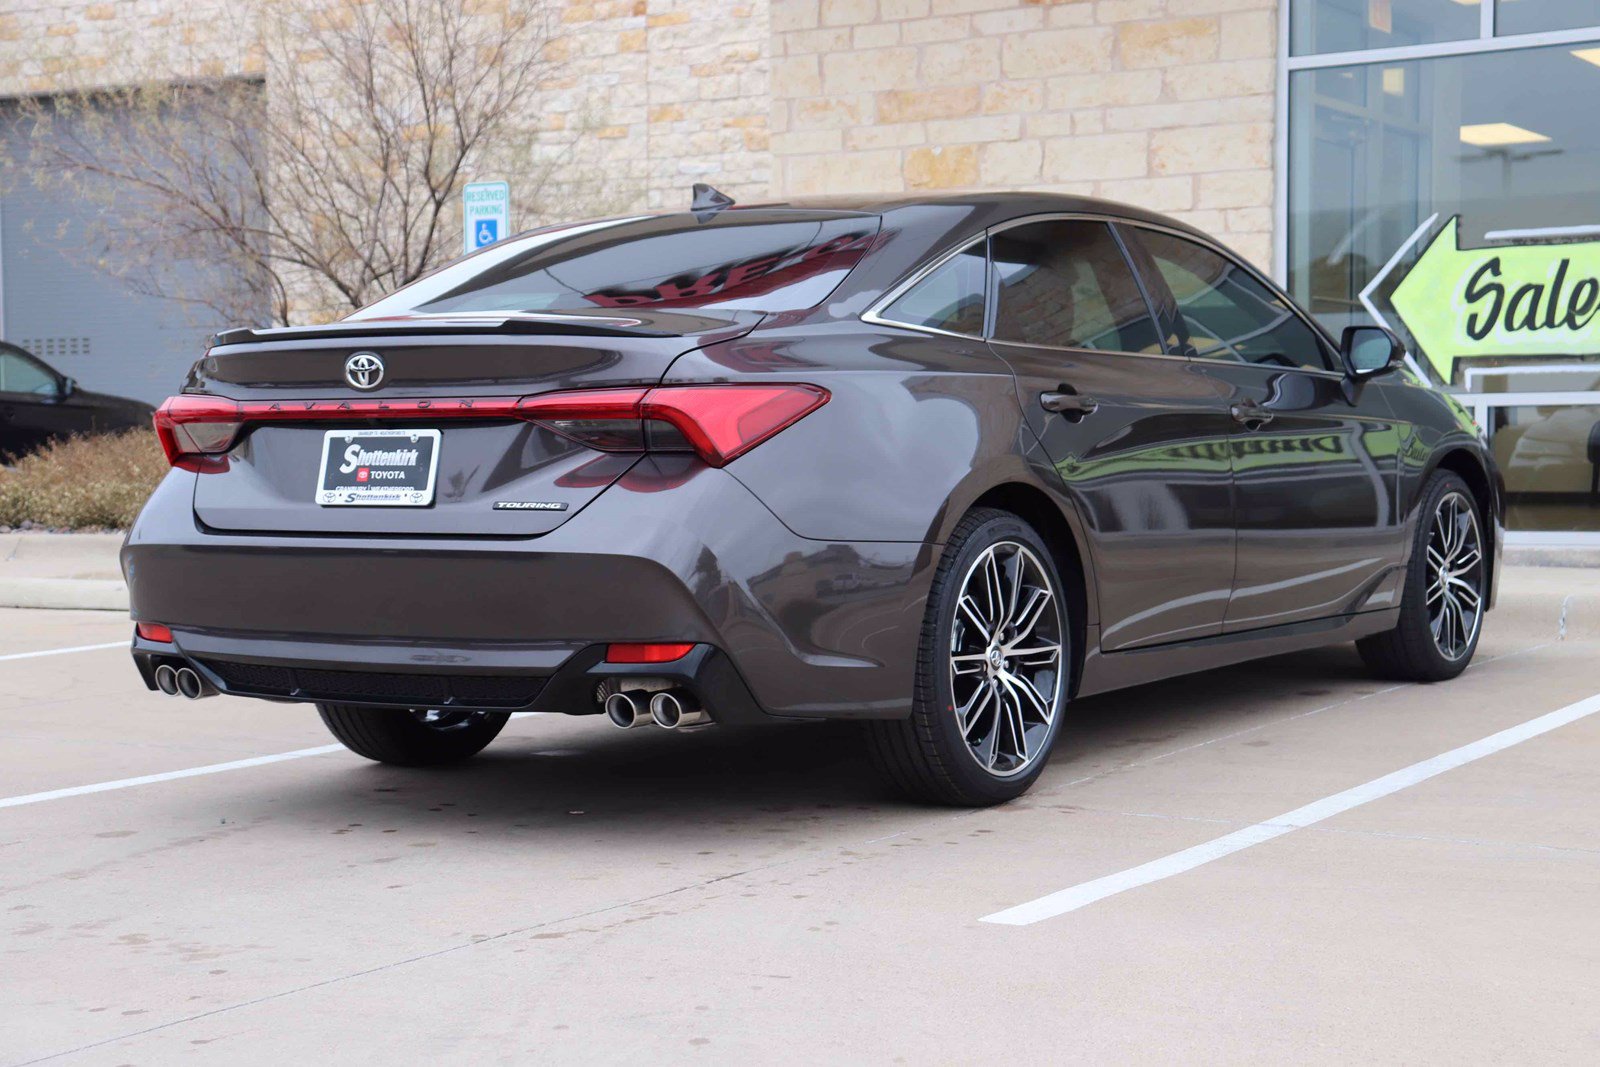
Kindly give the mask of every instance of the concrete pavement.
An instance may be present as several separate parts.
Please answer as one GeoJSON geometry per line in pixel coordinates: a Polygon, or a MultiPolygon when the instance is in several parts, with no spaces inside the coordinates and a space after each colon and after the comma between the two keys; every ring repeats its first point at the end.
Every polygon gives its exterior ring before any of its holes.
{"type": "MultiPolygon", "coordinates": [[[[620,733],[594,718],[524,717],[471,764],[438,772],[382,768],[335,750],[310,709],[222,698],[191,703],[145,693],[121,648],[0,660],[0,799],[310,750],[282,761],[0,808],[0,1063],[625,1061],[975,1063],[1006,1059],[1216,1062],[1487,1060],[1588,1063],[1600,1052],[1600,715],[1591,716],[1279,838],[1027,927],[980,922],[993,912],[1183,851],[1600,693],[1600,573],[1512,568],[1473,669],[1443,686],[1397,686],[1368,679],[1348,646],[1291,656],[1083,701],[1040,786],[1018,803],[974,813],[916,808],[885,795],[871,779],[852,730],[823,727],[620,733]]],[[[0,658],[127,639],[127,620],[103,613],[0,611],[0,658]]]]}

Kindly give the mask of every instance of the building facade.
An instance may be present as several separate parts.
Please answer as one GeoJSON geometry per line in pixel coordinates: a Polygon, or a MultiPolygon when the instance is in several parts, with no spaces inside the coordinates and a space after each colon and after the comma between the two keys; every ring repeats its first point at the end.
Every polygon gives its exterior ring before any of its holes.
{"type": "MultiPolygon", "coordinates": [[[[1098,195],[1166,212],[1213,233],[1287,286],[1331,328],[1377,319],[1406,337],[1418,373],[1467,397],[1507,471],[1516,537],[1530,542],[1600,539],[1600,215],[1600,129],[1586,103],[1600,87],[1600,0],[697,0],[574,0],[558,4],[560,70],[543,88],[536,123],[543,152],[565,153],[605,175],[594,210],[655,209],[685,204],[691,182],[707,180],[741,201],[835,193],[1028,188],[1098,195]]],[[[93,4],[14,0],[0,16],[0,98],[118,82],[158,60],[175,77],[259,77],[259,53],[250,43],[252,0],[107,0],[93,4]]],[[[48,321],[39,290],[60,289],[80,270],[39,246],[40,216],[72,213],[46,196],[9,191],[0,202],[0,333],[50,346],[69,372],[91,384],[117,355],[78,325],[48,321]]],[[[152,384],[189,357],[155,353],[152,384]]],[[[302,0],[332,12],[350,0],[302,0]]],[[[152,322],[169,313],[141,304],[152,322]]]]}

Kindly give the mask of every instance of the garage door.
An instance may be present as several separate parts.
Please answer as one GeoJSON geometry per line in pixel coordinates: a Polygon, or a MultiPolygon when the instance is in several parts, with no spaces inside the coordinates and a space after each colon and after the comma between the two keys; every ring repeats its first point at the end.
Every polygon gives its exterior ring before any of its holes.
{"type": "MultiPolygon", "coordinates": [[[[39,185],[12,167],[0,194],[0,336],[32,352],[89,390],[157,402],[180,388],[189,367],[203,352],[207,337],[225,324],[209,311],[164,298],[140,293],[132,280],[117,276],[119,263],[96,266],[102,250],[92,246],[93,236],[107,210],[99,197],[88,197],[54,183],[39,185]]],[[[6,160],[27,159],[29,124],[9,108],[0,112],[0,147],[6,160]]],[[[186,264],[184,270],[199,272],[201,264],[186,264]]]]}

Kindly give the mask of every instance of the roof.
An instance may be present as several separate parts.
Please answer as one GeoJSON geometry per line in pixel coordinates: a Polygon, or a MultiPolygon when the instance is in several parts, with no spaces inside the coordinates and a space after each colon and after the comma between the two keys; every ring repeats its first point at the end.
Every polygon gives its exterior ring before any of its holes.
{"type": "Polygon", "coordinates": [[[902,210],[924,207],[947,207],[961,209],[983,217],[990,224],[1012,218],[1051,213],[1080,213],[1109,215],[1166,226],[1200,234],[1195,228],[1176,219],[1136,206],[1094,197],[1049,192],[1015,191],[980,192],[975,191],[935,195],[897,194],[849,194],[833,196],[802,197],[739,204],[745,208],[766,207],[858,212],[886,215],[902,210]]]}

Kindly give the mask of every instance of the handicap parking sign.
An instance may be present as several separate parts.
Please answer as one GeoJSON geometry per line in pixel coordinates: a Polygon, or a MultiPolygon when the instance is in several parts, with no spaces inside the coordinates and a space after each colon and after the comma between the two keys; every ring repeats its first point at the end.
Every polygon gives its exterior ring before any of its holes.
{"type": "Polygon", "coordinates": [[[493,244],[509,235],[510,228],[509,211],[509,185],[503,181],[468,183],[462,191],[464,252],[469,253],[493,244]]]}

